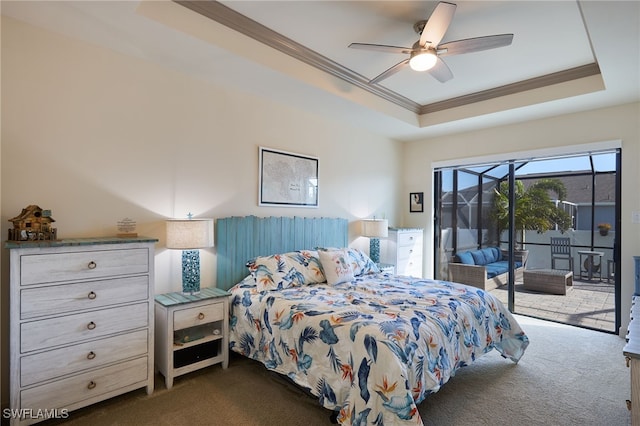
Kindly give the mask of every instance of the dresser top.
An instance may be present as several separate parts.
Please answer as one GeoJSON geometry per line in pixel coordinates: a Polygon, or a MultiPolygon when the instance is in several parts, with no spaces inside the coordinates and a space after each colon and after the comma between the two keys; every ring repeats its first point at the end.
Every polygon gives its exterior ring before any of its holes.
{"type": "Polygon", "coordinates": [[[53,240],[21,241],[5,241],[5,248],[10,249],[33,248],[62,247],[69,246],[80,246],[100,244],[117,244],[136,243],[157,242],[159,239],[148,237],[94,237],[90,238],[76,238],[53,240]]]}

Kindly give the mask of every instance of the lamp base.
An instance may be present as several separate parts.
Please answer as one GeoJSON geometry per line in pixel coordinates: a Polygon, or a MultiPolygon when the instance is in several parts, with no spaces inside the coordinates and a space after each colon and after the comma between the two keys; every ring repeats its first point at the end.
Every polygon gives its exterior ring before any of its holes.
{"type": "Polygon", "coordinates": [[[371,261],[372,260],[376,264],[380,262],[380,242],[378,238],[370,238],[370,251],[369,249],[371,261]]]}
{"type": "Polygon", "coordinates": [[[182,250],[182,292],[186,295],[192,295],[200,293],[200,265],[199,250],[182,250]]]}

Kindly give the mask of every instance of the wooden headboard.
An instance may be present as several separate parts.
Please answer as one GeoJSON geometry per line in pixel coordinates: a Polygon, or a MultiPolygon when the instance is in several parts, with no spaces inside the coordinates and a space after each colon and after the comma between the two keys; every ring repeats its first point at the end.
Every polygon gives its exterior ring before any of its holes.
{"type": "Polygon", "coordinates": [[[224,289],[229,289],[248,275],[248,271],[245,265],[248,260],[254,257],[305,249],[312,249],[319,246],[326,247],[348,247],[348,220],[341,218],[270,217],[261,218],[254,216],[232,217],[217,219],[216,224],[217,274],[217,287],[224,289]]]}

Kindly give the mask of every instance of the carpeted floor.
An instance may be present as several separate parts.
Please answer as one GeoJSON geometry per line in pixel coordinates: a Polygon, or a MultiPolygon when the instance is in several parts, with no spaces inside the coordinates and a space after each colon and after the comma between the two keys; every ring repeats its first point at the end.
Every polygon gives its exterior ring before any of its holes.
{"type": "MultiPolygon", "coordinates": [[[[624,339],[614,335],[518,316],[516,316],[532,342],[518,365],[503,358],[495,351],[484,356],[471,366],[464,368],[439,391],[420,404],[419,409],[425,425],[496,425],[621,426],[630,424],[630,414],[624,402],[629,398],[630,378],[622,353],[624,339]]],[[[49,424],[82,425],[190,425],[258,426],[281,425],[330,425],[330,412],[322,408],[315,399],[281,377],[268,371],[258,363],[232,354],[228,370],[216,366],[176,378],[172,390],[166,390],[162,376],[157,375],[155,392],[149,397],[143,389],[71,413],[66,422],[54,421],[49,424]]]]}

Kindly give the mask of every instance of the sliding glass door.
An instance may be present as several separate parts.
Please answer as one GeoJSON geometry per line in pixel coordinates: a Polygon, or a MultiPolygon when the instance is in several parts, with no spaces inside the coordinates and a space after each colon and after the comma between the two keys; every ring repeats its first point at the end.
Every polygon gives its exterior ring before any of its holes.
{"type": "MultiPolygon", "coordinates": [[[[570,324],[612,332],[620,327],[619,275],[615,272],[619,257],[620,236],[617,232],[620,221],[619,193],[620,189],[620,149],[552,158],[531,158],[526,160],[443,168],[435,171],[435,201],[434,276],[438,279],[464,281],[467,276],[451,273],[464,268],[449,264],[464,262],[464,252],[485,252],[492,247],[500,250],[500,259],[492,259],[493,273],[502,271],[498,266],[508,268],[506,274],[498,273],[496,278],[485,280],[486,289],[497,295],[513,312],[570,324]],[[552,239],[560,238],[569,244],[567,256],[557,262],[552,255],[552,239]]],[[[465,284],[482,285],[476,282],[465,284]]]]}

